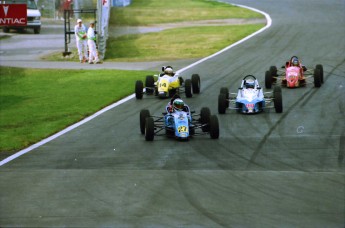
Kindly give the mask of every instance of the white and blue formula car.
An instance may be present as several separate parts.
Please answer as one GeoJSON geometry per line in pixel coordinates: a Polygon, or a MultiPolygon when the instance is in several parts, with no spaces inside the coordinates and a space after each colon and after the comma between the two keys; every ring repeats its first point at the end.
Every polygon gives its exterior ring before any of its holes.
{"type": "Polygon", "coordinates": [[[283,109],[282,98],[282,94],[281,87],[277,86],[274,87],[273,92],[266,92],[264,93],[257,80],[255,76],[252,75],[248,75],[243,78],[240,86],[237,93],[233,93],[229,94],[228,88],[224,87],[220,88],[220,93],[218,97],[218,110],[219,114],[224,114],[226,111],[226,109],[230,109],[237,110],[239,113],[250,114],[260,113],[266,109],[275,108],[276,113],[282,113],[283,109]],[[231,97],[229,95],[237,95],[231,97]]]}

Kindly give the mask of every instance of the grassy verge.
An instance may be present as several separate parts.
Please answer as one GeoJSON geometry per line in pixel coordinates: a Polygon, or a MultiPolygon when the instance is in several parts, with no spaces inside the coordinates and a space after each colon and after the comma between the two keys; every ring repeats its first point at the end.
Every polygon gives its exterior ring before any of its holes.
{"type": "MultiPolygon", "coordinates": [[[[107,42],[107,48],[105,61],[152,61],[171,60],[206,57],[212,54],[247,36],[264,27],[264,24],[251,24],[247,25],[213,26],[208,26],[192,27],[169,29],[157,32],[142,34],[132,34],[114,38],[110,37],[107,42]]],[[[61,53],[57,53],[43,58],[44,60],[65,61],[78,61],[77,51],[75,49],[69,57],[62,57],[61,53]]]]}
{"type": "Polygon", "coordinates": [[[175,22],[191,21],[215,19],[240,18],[265,18],[260,14],[246,9],[215,1],[205,0],[152,0],[148,1],[140,0],[133,0],[130,6],[122,8],[112,8],[111,11],[110,24],[120,26],[146,26],[154,24],[170,23],[175,22]]]}
{"type": "MultiPolygon", "coordinates": [[[[107,42],[106,61],[141,61],[181,59],[208,56],[238,40],[263,27],[265,24],[256,25],[230,26],[208,26],[171,29],[156,33],[152,33],[131,35],[127,35],[117,38],[109,38],[107,42]],[[165,53],[169,50],[169,54],[165,53]]],[[[109,24],[111,28],[122,26],[151,26],[158,24],[217,19],[242,18],[265,18],[261,14],[242,8],[219,2],[206,0],[152,0],[148,1],[140,0],[133,0],[131,5],[127,7],[116,8],[112,8],[109,24]]],[[[58,61],[78,61],[77,50],[73,48],[73,55],[68,58],[63,58],[60,52],[44,57],[43,60],[58,61]]]]}
{"type": "MultiPolygon", "coordinates": [[[[97,71],[25,69],[0,67],[0,151],[15,151],[28,146],[94,113],[100,109],[132,93],[135,80],[142,79],[153,72],[103,70],[97,71]]],[[[133,35],[127,35],[117,38],[109,38],[107,45],[106,61],[135,61],[168,60],[203,57],[212,54],[261,28],[263,24],[256,25],[218,26],[207,26],[169,29],[158,33],[152,33],[133,35]]],[[[264,18],[260,14],[244,9],[226,4],[208,0],[149,0],[133,0],[132,5],[126,8],[112,8],[110,25],[117,26],[138,26],[187,21],[233,18],[264,18]]],[[[49,60],[72,61],[78,61],[75,49],[75,55],[68,59],[62,58],[60,52],[43,59],[49,60]]]]}
{"type": "Polygon", "coordinates": [[[254,24],[252,25],[215,26],[195,27],[191,27],[165,30],[160,32],[135,35],[128,35],[116,38],[110,38],[108,39],[106,60],[115,61],[140,61],[169,60],[196,58],[204,57],[212,54],[249,35],[263,27],[263,24],[254,24]]]}
{"type": "Polygon", "coordinates": [[[4,67],[0,67],[0,151],[14,151],[28,146],[94,113],[100,109],[128,95],[133,93],[135,81],[139,79],[144,80],[145,75],[154,73],[153,72],[135,71],[109,70],[90,71],[84,70],[62,70],[28,69],[4,67]]]}

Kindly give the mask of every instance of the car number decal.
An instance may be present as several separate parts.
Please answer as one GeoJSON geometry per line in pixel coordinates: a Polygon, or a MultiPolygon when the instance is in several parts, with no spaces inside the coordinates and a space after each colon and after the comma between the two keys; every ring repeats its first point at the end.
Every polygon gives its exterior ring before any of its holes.
{"type": "Polygon", "coordinates": [[[166,83],[160,83],[159,86],[162,87],[167,87],[166,83]]]}
{"type": "Polygon", "coordinates": [[[178,132],[182,133],[183,132],[188,132],[187,126],[179,126],[178,128],[178,132]]]}

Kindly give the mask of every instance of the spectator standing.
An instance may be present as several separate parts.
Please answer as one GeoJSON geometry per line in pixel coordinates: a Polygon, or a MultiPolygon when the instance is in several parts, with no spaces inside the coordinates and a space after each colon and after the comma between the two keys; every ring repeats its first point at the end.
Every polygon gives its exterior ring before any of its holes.
{"type": "Polygon", "coordinates": [[[86,27],[82,24],[82,20],[78,18],[77,23],[77,24],[74,29],[75,33],[76,41],[80,63],[84,63],[88,58],[87,45],[87,40],[86,27]]]}
{"type": "Polygon", "coordinates": [[[94,28],[95,24],[93,21],[91,21],[87,33],[87,35],[88,41],[87,41],[89,49],[89,64],[98,63],[99,63],[99,61],[96,46],[96,36],[94,28]]]}
{"type": "Polygon", "coordinates": [[[74,17],[73,6],[73,0],[65,0],[63,4],[63,8],[64,10],[68,10],[72,11],[70,13],[70,17],[74,18],[72,17],[74,17]]]}

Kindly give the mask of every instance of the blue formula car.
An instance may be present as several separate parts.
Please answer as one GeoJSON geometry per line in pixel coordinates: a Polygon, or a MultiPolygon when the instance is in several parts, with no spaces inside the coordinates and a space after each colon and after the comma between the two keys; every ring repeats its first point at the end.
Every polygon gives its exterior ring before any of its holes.
{"type": "Polygon", "coordinates": [[[236,110],[240,113],[249,114],[259,113],[265,110],[265,109],[274,108],[277,113],[282,113],[283,109],[282,100],[282,94],[281,87],[275,85],[273,92],[263,92],[255,76],[251,75],[246,75],[243,79],[237,93],[231,93],[231,95],[236,95],[236,97],[230,97],[228,88],[224,87],[220,89],[220,93],[218,97],[218,110],[219,114],[224,114],[226,111],[226,109],[232,109],[236,110]]]}
{"type": "Polygon", "coordinates": [[[219,125],[217,116],[211,114],[210,109],[206,107],[203,107],[200,112],[200,114],[193,114],[196,112],[190,110],[189,106],[185,105],[181,99],[176,99],[172,103],[168,102],[170,103],[165,107],[165,111],[162,116],[156,116],[150,115],[150,111],[146,109],[140,110],[140,126],[141,134],[145,135],[146,141],[153,141],[154,136],[160,136],[164,135],[175,138],[181,140],[187,140],[193,136],[209,134],[212,139],[216,139],[219,138],[219,125]]]}

